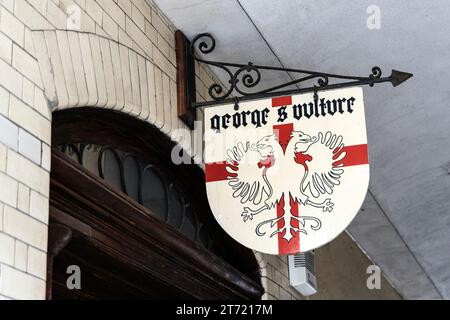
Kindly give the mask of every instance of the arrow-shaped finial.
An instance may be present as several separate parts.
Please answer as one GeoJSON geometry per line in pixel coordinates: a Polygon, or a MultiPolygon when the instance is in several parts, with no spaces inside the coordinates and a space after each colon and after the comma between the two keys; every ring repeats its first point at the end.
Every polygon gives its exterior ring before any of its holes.
{"type": "Polygon", "coordinates": [[[398,71],[393,69],[390,77],[390,81],[394,87],[398,86],[399,85],[413,76],[413,74],[405,72],[398,71]]]}

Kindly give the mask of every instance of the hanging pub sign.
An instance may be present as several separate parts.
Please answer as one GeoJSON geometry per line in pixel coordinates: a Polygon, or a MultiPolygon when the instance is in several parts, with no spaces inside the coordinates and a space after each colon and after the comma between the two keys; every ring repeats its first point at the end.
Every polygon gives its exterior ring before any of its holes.
{"type": "Polygon", "coordinates": [[[369,177],[368,152],[362,87],[351,87],[344,89],[321,91],[318,96],[312,93],[241,102],[237,111],[234,104],[209,107],[204,109],[205,141],[205,166],[207,193],[211,209],[222,228],[237,241],[251,249],[270,254],[291,254],[308,251],[319,247],[331,241],[345,230],[360,209],[368,189],[369,177]]]}
{"type": "Polygon", "coordinates": [[[329,242],[343,232],[356,215],[364,200],[369,184],[369,167],[362,87],[388,82],[395,88],[412,77],[411,73],[393,70],[389,76],[382,76],[382,69],[375,65],[368,76],[341,75],[301,69],[211,60],[207,58],[216,49],[216,39],[209,33],[197,34],[190,43],[180,30],[176,33],[177,63],[177,108],[179,117],[192,129],[197,108],[207,107],[204,111],[205,142],[204,153],[207,193],[211,209],[220,225],[238,242],[257,251],[273,254],[292,254],[312,250],[329,242]],[[206,101],[196,101],[195,63],[221,70],[222,82],[215,81],[209,86],[206,101]],[[265,84],[264,79],[276,72],[289,73],[291,81],[274,85],[273,80],[265,84]]]}

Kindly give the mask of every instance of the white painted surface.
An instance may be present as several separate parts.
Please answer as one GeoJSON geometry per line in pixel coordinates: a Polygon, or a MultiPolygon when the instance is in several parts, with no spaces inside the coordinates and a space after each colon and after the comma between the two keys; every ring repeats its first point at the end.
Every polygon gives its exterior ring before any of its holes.
{"type": "MultiPolygon", "coordinates": [[[[306,112],[313,100],[313,94],[292,95],[292,101],[284,106],[272,107],[272,99],[264,99],[240,103],[239,111],[234,111],[234,104],[205,108],[205,161],[209,166],[226,161],[230,164],[238,162],[234,170],[232,165],[226,168],[228,178],[210,181],[206,184],[209,203],[217,221],[235,240],[252,249],[269,254],[292,254],[313,250],[330,242],[345,230],[358,212],[365,197],[369,182],[369,166],[367,162],[356,165],[344,165],[346,159],[356,158],[344,147],[365,146],[367,142],[362,88],[356,87],[322,92],[318,96],[324,101],[347,100],[353,105],[347,109],[347,103],[343,103],[342,113],[337,111],[333,114],[306,117],[306,112]],[[251,120],[232,121],[217,131],[217,120],[244,114],[252,114],[251,120]],[[275,126],[292,125],[292,130],[286,138],[275,126]],[[266,124],[253,121],[253,114],[267,114],[266,124]],[[302,105],[303,116],[296,120],[294,111],[302,105]],[[311,158],[302,164],[294,160],[298,156],[311,158]],[[260,165],[268,160],[272,163],[268,168],[260,165]],[[299,204],[291,205],[290,197],[299,204]],[[276,204],[284,201],[284,209],[276,204]],[[287,144],[284,153],[281,144],[287,144]]],[[[206,169],[206,179],[209,180],[210,170],[206,169]]]]}

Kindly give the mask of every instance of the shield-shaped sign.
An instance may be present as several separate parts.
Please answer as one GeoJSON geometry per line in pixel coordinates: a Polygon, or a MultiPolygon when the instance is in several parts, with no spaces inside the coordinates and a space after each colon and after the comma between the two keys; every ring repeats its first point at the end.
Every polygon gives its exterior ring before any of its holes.
{"type": "Polygon", "coordinates": [[[369,182],[368,152],[362,88],[358,87],[348,88],[301,95],[280,97],[240,103],[238,111],[233,104],[205,108],[205,165],[207,192],[210,206],[218,222],[228,234],[243,245],[258,251],[270,254],[292,254],[312,250],[329,242],[345,230],[360,209],[366,194],[369,182]]]}

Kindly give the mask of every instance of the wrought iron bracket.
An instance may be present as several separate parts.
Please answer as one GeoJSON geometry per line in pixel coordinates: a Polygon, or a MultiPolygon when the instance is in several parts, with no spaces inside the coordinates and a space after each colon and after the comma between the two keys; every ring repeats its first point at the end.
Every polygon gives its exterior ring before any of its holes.
{"type": "MultiPolygon", "coordinates": [[[[267,98],[278,96],[314,92],[316,99],[319,91],[356,86],[368,85],[372,87],[377,83],[389,82],[395,87],[412,77],[413,74],[392,69],[391,76],[382,77],[382,69],[377,66],[373,67],[369,76],[348,76],[308,70],[257,65],[250,62],[246,64],[208,60],[203,57],[215,51],[216,41],[210,33],[203,33],[194,37],[185,50],[186,60],[191,64],[198,62],[213,68],[217,68],[228,77],[228,83],[224,84],[215,81],[208,89],[209,101],[197,102],[195,98],[195,92],[190,92],[191,99],[188,101],[182,96],[185,109],[189,112],[195,112],[196,108],[214,105],[234,103],[237,110],[240,101],[267,98]],[[269,72],[279,72],[288,73],[292,80],[271,87],[261,88],[257,85],[262,84],[264,71],[269,72]]],[[[185,89],[180,88],[180,81],[178,81],[179,99],[181,90],[195,90],[195,85],[185,85],[185,89]]],[[[195,80],[195,70],[191,70],[194,74],[193,80],[192,75],[186,74],[182,75],[184,79],[191,77],[191,82],[195,80]]],[[[177,58],[178,56],[178,44],[177,46],[177,58]]],[[[180,68],[177,73],[180,75],[180,68]]]]}

